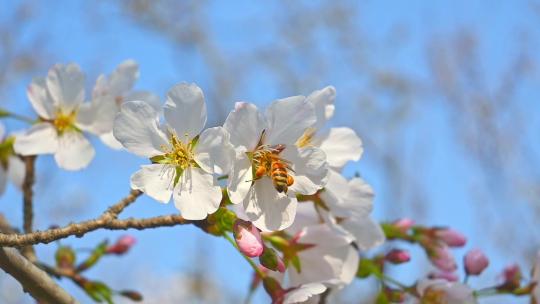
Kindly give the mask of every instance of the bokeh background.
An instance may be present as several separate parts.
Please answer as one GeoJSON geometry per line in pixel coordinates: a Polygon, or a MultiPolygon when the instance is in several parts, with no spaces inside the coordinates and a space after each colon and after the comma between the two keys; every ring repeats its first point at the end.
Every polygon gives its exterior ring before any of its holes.
{"type": "MultiPolygon", "coordinates": [[[[33,76],[44,76],[53,63],[77,62],[86,73],[89,93],[99,73],[110,73],[123,59],[135,59],[140,65],[141,76],[136,88],[149,90],[163,97],[172,85],[182,81],[194,82],[203,88],[209,108],[209,126],[221,125],[235,101],[250,101],[264,107],[274,99],[309,92],[331,84],[337,89],[335,126],[352,126],[363,139],[365,152],[361,162],[347,166],[345,175],[361,174],[377,191],[374,216],[381,221],[410,216],[422,224],[450,226],[469,235],[467,248],[479,247],[488,252],[492,265],[482,277],[471,280],[472,286],[485,287],[496,281],[501,268],[515,261],[528,270],[540,245],[540,88],[538,69],[540,34],[540,1],[476,1],[458,0],[436,1],[177,1],[160,0],[106,1],[0,1],[0,106],[27,115],[34,115],[26,96],[26,87],[33,76]]],[[[244,299],[251,276],[249,267],[224,240],[211,237],[190,226],[131,232],[139,242],[124,258],[107,258],[88,274],[118,289],[137,289],[146,297],[145,303],[238,303],[244,299]]],[[[129,177],[145,160],[122,151],[112,151],[94,139],[97,155],[87,170],[73,173],[58,170],[51,156],[39,157],[36,191],[36,224],[39,229],[94,217],[129,192],[129,177]]],[[[398,278],[408,283],[431,269],[422,252],[414,251],[412,263],[389,270],[398,278]]],[[[13,225],[22,225],[21,194],[12,187],[0,199],[0,209],[13,225]]],[[[177,212],[172,205],[162,205],[143,197],[123,215],[143,217],[177,212]]],[[[1,272],[0,297],[1,303],[32,303],[13,280],[1,272]]],[[[345,303],[371,303],[373,282],[354,283],[339,300],[345,303]]],[[[84,251],[106,237],[112,240],[126,232],[97,231],[80,239],[72,238],[61,241],[84,251]]],[[[37,246],[39,258],[52,263],[56,245],[37,246]]],[[[60,283],[84,303],[92,302],[69,281],[60,283]]],[[[524,299],[508,298],[487,300],[485,303],[527,303],[524,299]]],[[[25,126],[12,120],[4,122],[12,132],[25,126]]],[[[262,291],[255,296],[255,303],[269,302],[262,291]]],[[[458,261],[466,249],[455,251],[458,261]]]]}

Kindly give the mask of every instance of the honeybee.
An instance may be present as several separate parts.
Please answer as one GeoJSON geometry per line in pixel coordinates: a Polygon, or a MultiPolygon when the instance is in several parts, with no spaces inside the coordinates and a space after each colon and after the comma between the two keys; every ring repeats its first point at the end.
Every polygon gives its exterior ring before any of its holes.
{"type": "MultiPolygon", "coordinates": [[[[253,154],[253,163],[255,167],[255,173],[254,180],[259,179],[266,175],[271,178],[275,189],[280,193],[287,193],[289,187],[294,183],[294,178],[287,171],[293,171],[290,166],[290,162],[281,158],[279,154],[285,149],[284,145],[279,144],[274,146],[260,145],[253,154]]],[[[265,132],[263,130],[259,143],[261,144],[263,140],[265,132]]]]}

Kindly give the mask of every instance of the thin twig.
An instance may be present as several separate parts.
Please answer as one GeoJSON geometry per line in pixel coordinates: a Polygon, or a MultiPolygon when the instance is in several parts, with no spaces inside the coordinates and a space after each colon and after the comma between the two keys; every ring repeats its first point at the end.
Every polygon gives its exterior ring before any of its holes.
{"type": "MultiPolygon", "coordinates": [[[[34,218],[33,209],[33,187],[35,179],[35,164],[36,156],[24,156],[25,168],[25,174],[22,189],[23,187],[23,231],[26,233],[33,233],[33,216],[34,218]]],[[[22,249],[22,254],[28,259],[33,262],[37,260],[34,248],[32,246],[28,246],[22,249]]]]}
{"type": "Polygon", "coordinates": [[[123,220],[115,219],[111,220],[100,218],[79,223],[70,224],[64,227],[51,229],[43,231],[38,231],[27,234],[8,234],[0,233],[0,246],[14,247],[18,247],[39,244],[45,244],[72,236],[81,237],[87,233],[93,231],[100,229],[119,230],[136,229],[140,230],[152,228],[165,227],[187,224],[192,223],[179,215],[166,215],[143,219],[130,218],[123,220]]]}
{"type": "Polygon", "coordinates": [[[130,194],[125,198],[116,204],[108,208],[104,213],[104,214],[108,214],[110,216],[114,219],[116,219],[119,214],[128,206],[132,203],[141,195],[142,195],[142,192],[138,190],[131,190],[130,194]]]}

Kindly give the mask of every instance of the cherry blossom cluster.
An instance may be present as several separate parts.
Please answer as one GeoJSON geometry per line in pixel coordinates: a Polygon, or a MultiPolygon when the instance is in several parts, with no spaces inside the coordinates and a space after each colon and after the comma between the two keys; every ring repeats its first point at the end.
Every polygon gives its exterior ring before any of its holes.
{"type": "MultiPolygon", "coordinates": [[[[4,190],[8,178],[20,187],[24,176],[24,165],[18,156],[52,154],[59,167],[66,170],[79,170],[88,166],[96,153],[87,136],[97,136],[107,146],[135,154],[147,160],[130,178],[131,187],[162,203],[173,201],[183,219],[210,234],[227,239],[246,259],[253,268],[254,276],[251,291],[262,285],[274,303],[298,303],[331,298],[356,278],[376,277],[380,281],[379,303],[402,302],[411,298],[426,303],[475,303],[480,295],[490,293],[531,294],[538,299],[539,292],[535,282],[539,279],[540,267],[536,267],[531,282],[523,286],[520,268],[508,268],[504,273],[504,282],[490,289],[474,290],[465,283],[458,283],[457,266],[449,248],[465,246],[466,238],[452,229],[417,226],[412,220],[403,219],[392,223],[380,224],[371,219],[375,191],[360,177],[348,178],[342,173],[346,163],[360,161],[363,151],[362,141],[353,129],[345,127],[328,127],[328,121],[334,116],[336,91],[331,85],[304,96],[294,96],[272,101],[265,110],[250,102],[237,102],[222,126],[207,127],[207,110],[203,90],[195,84],[181,83],[170,88],[163,103],[157,95],[133,89],[139,74],[137,64],[130,59],[119,65],[111,74],[98,76],[90,97],[85,96],[85,76],[77,64],[54,65],[45,77],[34,79],[28,87],[28,98],[38,117],[28,129],[6,136],[4,128],[0,128],[0,191],[4,190]],[[386,239],[404,241],[420,245],[437,270],[409,287],[384,275],[385,264],[408,263],[412,258],[406,250],[393,248],[371,258],[362,257],[366,251],[382,245],[386,239]]],[[[62,246],[57,252],[57,267],[76,277],[106,254],[123,254],[134,244],[134,239],[127,236],[114,245],[100,244],[86,263],[75,266],[73,250],[62,246]]],[[[488,266],[488,259],[480,250],[472,250],[464,259],[466,277],[478,275],[488,266]]],[[[110,289],[86,280],[74,281],[96,300],[110,300],[110,289]]],[[[137,295],[126,293],[127,297],[137,300],[137,295]]]]}

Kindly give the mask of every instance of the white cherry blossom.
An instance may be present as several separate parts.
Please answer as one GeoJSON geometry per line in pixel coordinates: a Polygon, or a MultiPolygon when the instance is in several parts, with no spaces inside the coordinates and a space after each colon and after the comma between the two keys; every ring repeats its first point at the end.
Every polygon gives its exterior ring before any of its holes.
{"type": "Polygon", "coordinates": [[[314,194],[324,186],[328,172],[325,155],[323,151],[315,147],[298,148],[295,144],[302,135],[315,124],[316,118],[313,105],[302,96],[295,96],[275,101],[270,105],[265,114],[261,113],[254,104],[242,102],[237,103],[235,108],[228,116],[224,125],[231,135],[231,142],[236,150],[236,159],[229,177],[228,191],[231,201],[236,204],[242,202],[249,220],[253,222],[257,227],[264,231],[282,230],[291,225],[294,220],[297,205],[296,194],[314,194]]]}
{"type": "MultiPolygon", "coordinates": [[[[353,130],[349,128],[332,128],[325,131],[321,130],[332,117],[334,113],[335,90],[331,85],[309,95],[307,99],[313,104],[317,115],[317,121],[314,128],[308,129],[297,143],[302,147],[318,147],[325,152],[330,169],[324,191],[319,192],[317,196],[324,205],[318,207],[318,212],[329,222],[338,222],[341,227],[354,235],[357,246],[363,251],[377,246],[383,243],[385,239],[384,235],[379,225],[371,219],[370,214],[372,210],[374,193],[371,187],[360,178],[354,178],[349,181],[339,173],[348,161],[358,161],[363,153],[362,142],[353,130]]],[[[313,214],[313,208],[309,211],[313,214]]]]}
{"type": "Polygon", "coordinates": [[[320,90],[315,91],[307,97],[307,101],[313,105],[316,115],[316,121],[314,125],[306,131],[298,141],[299,147],[308,147],[313,146],[318,147],[325,152],[329,168],[339,173],[348,161],[359,161],[363,152],[362,142],[354,130],[346,127],[331,128],[328,130],[324,130],[325,124],[333,117],[335,109],[334,103],[336,93],[335,88],[330,85],[320,90]]]}
{"type": "Polygon", "coordinates": [[[84,102],[84,75],[77,64],[57,64],[50,69],[46,78],[35,78],[27,89],[28,97],[40,120],[28,130],[17,135],[14,147],[17,154],[24,155],[53,154],[58,166],[67,170],[78,170],[86,167],[94,157],[95,151],[83,132],[87,132],[99,135],[111,129],[115,112],[113,103],[105,96],[95,99],[92,103],[84,102]]]}
{"type": "Polygon", "coordinates": [[[417,283],[417,289],[422,301],[414,303],[435,303],[458,304],[476,304],[477,302],[472,289],[468,286],[464,284],[456,282],[450,282],[440,279],[431,280],[433,279],[425,279],[417,283]]]}
{"type": "Polygon", "coordinates": [[[297,242],[301,244],[310,244],[314,246],[298,252],[301,267],[298,269],[292,265],[287,268],[291,284],[298,285],[316,282],[325,282],[325,284],[334,286],[339,288],[351,283],[354,278],[358,268],[359,258],[358,252],[352,245],[354,239],[346,232],[324,224],[306,227],[299,233],[297,242]]]}
{"type": "Polygon", "coordinates": [[[176,207],[185,219],[196,220],[203,219],[218,209],[222,196],[221,189],[216,178],[216,174],[226,174],[229,170],[234,157],[234,150],[229,141],[229,133],[222,127],[209,128],[203,131],[207,118],[206,107],[201,89],[194,84],[182,84],[175,85],[169,92],[163,110],[166,124],[159,125],[159,112],[145,101],[130,101],[123,103],[114,123],[114,136],[127,150],[137,155],[152,159],[152,164],[144,166],[131,177],[131,186],[144,192],[151,197],[163,203],[168,203],[172,195],[176,207]]]}
{"type": "Polygon", "coordinates": [[[319,210],[323,215],[327,222],[331,222],[336,223],[354,236],[356,244],[360,250],[367,250],[381,245],[385,240],[385,236],[379,224],[372,219],[370,215],[373,208],[374,191],[363,179],[357,177],[347,180],[340,174],[331,170],[327,184],[324,191],[319,194],[320,197],[329,211],[328,213],[324,208],[319,210]]]}
{"type": "MultiPolygon", "coordinates": [[[[109,75],[101,74],[97,79],[94,87],[92,93],[93,100],[98,100],[104,96],[109,96],[109,100],[114,103],[117,113],[120,109],[120,106],[123,102],[139,100],[147,102],[157,109],[160,109],[160,100],[158,96],[148,91],[136,91],[132,89],[139,77],[139,65],[133,60],[129,59],[119,64],[113,72],[109,75]]],[[[100,138],[106,145],[114,149],[119,149],[123,146],[114,138],[111,125],[111,129],[107,132],[101,135],[100,138]]]]}
{"type": "MultiPolygon", "coordinates": [[[[321,283],[334,288],[341,288],[352,282],[358,269],[359,255],[355,247],[353,246],[354,238],[351,234],[338,226],[319,223],[309,215],[300,212],[297,219],[293,225],[285,230],[287,234],[292,236],[287,249],[289,256],[285,255],[285,259],[288,266],[286,276],[273,273],[275,277],[283,282],[286,281],[292,286],[297,286],[312,283],[321,283]],[[297,257],[295,258],[291,257],[291,254],[297,257]],[[297,258],[298,263],[293,262],[297,258]]],[[[299,212],[308,204],[300,204],[299,212]]]]}

